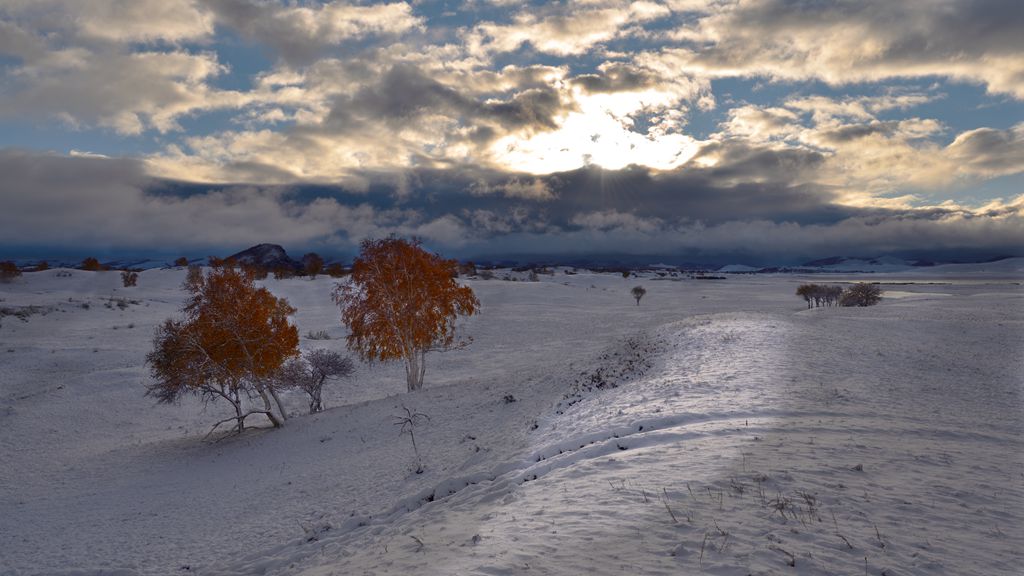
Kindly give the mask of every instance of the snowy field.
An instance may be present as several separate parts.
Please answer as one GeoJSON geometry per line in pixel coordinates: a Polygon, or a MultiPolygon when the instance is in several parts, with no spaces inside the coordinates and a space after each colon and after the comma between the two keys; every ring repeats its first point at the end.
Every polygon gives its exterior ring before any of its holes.
{"type": "MultiPolygon", "coordinates": [[[[425,390],[407,395],[401,365],[359,365],[355,376],[325,388],[326,412],[309,417],[301,394],[285,398],[293,416],[283,429],[204,437],[226,407],[189,402],[161,407],[143,395],[148,373],[143,363],[155,326],[181,306],[183,270],[146,270],[135,288],[122,288],[119,274],[63,270],[28,273],[0,290],[0,575],[498,574],[1020,574],[1024,554],[1024,259],[982,265],[956,265],[864,275],[731,275],[722,281],[586,273],[542,275],[540,283],[469,280],[484,308],[463,327],[474,342],[464,349],[428,356],[425,390]],[[808,309],[794,294],[797,284],[881,280],[886,298],[876,307],[808,309]],[[426,470],[418,475],[412,446],[392,422],[404,407],[431,417],[414,430],[426,470]],[[638,283],[648,290],[638,307],[628,292],[638,283]]],[[[344,349],[345,330],[329,297],[332,278],[267,280],[266,286],[295,305],[303,349],[344,349]],[[329,341],[304,337],[326,329],[329,341]]]]}

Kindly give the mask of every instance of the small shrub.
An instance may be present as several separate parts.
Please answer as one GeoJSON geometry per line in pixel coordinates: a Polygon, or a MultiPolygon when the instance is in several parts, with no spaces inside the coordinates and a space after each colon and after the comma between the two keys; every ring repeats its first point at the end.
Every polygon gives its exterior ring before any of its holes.
{"type": "Polygon", "coordinates": [[[309,331],[306,336],[307,339],[312,340],[330,340],[331,338],[326,330],[320,330],[316,332],[309,331]]]}
{"type": "Polygon", "coordinates": [[[137,272],[125,270],[121,272],[121,276],[123,287],[133,287],[137,285],[139,275],[137,272]]]}
{"type": "Polygon", "coordinates": [[[486,269],[478,271],[478,277],[482,280],[490,280],[494,279],[495,275],[494,275],[493,271],[486,269]]]}
{"type": "Polygon", "coordinates": [[[631,289],[631,295],[635,298],[637,306],[639,305],[640,301],[647,291],[644,287],[638,285],[631,289]]]}
{"type": "Polygon", "coordinates": [[[4,261],[0,263],[0,282],[9,282],[22,275],[21,271],[13,261],[4,261]]]}
{"type": "Polygon", "coordinates": [[[243,264],[241,267],[243,272],[251,276],[256,280],[262,280],[266,279],[269,273],[266,268],[257,264],[243,264]]]}
{"type": "Polygon", "coordinates": [[[39,272],[48,270],[50,267],[47,261],[41,261],[36,265],[35,270],[35,271],[39,272]]]}
{"type": "Polygon", "coordinates": [[[345,276],[349,272],[339,263],[332,263],[326,267],[325,272],[327,274],[333,278],[340,278],[345,276]]]}
{"type": "Polygon", "coordinates": [[[293,358],[285,362],[275,377],[274,386],[281,388],[301,388],[310,398],[309,410],[310,414],[323,411],[322,396],[322,387],[326,380],[347,377],[352,375],[354,371],[354,365],[352,361],[336,352],[324,349],[318,349],[304,354],[298,358],[293,358]]]}
{"type": "Polygon", "coordinates": [[[86,257],[80,265],[80,269],[88,271],[101,271],[107,269],[94,257],[86,257]]]}
{"type": "Polygon", "coordinates": [[[187,258],[185,257],[178,257],[174,262],[174,266],[183,268],[188,266],[189,262],[187,258]]]}

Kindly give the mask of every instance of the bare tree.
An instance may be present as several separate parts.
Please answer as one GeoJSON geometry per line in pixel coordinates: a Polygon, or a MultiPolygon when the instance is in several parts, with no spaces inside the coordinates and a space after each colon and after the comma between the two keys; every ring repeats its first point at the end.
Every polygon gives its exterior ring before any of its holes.
{"type": "Polygon", "coordinates": [[[640,301],[647,291],[643,287],[638,285],[632,288],[631,293],[633,297],[634,297],[636,301],[636,305],[639,306],[640,301]]]}
{"type": "Polygon", "coordinates": [[[824,306],[834,306],[839,305],[840,298],[843,292],[841,286],[832,286],[813,284],[801,284],[796,291],[796,295],[801,297],[807,302],[808,308],[824,306]]]}
{"type": "Polygon", "coordinates": [[[814,299],[814,292],[818,285],[812,284],[801,284],[796,291],[796,295],[802,297],[807,304],[808,309],[812,308],[812,303],[814,299]]]}
{"type": "Polygon", "coordinates": [[[322,389],[326,380],[351,376],[354,371],[354,365],[351,360],[334,351],[323,349],[318,349],[305,353],[302,357],[290,359],[282,367],[276,379],[275,386],[282,387],[296,387],[302,389],[309,397],[310,401],[309,408],[311,414],[323,411],[322,394],[322,389]]]}
{"type": "Polygon", "coordinates": [[[311,252],[305,255],[304,255],[301,261],[304,269],[304,273],[310,277],[310,279],[315,279],[316,276],[321,273],[324,267],[324,259],[316,253],[311,252]]]}
{"type": "Polygon", "coordinates": [[[871,306],[876,304],[882,299],[881,290],[877,285],[865,283],[859,283],[852,286],[843,292],[839,302],[840,306],[871,306]]]}

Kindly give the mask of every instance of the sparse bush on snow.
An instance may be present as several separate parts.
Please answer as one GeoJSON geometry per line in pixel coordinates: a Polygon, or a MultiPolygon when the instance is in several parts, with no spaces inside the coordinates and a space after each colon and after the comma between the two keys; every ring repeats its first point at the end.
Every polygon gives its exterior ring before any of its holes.
{"type": "Polygon", "coordinates": [[[139,274],[134,271],[125,270],[121,272],[121,276],[123,287],[133,287],[137,285],[139,274]]]}
{"type": "Polygon", "coordinates": [[[81,270],[94,271],[101,271],[106,269],[95,257],[86,257],[80,265],[81,270]]]}
{"type": "Polygon", "coordinates": [[[306,353],[300,357],[287,360],[275,378],[275,386],[286,388],[292,387],[302,389],[310,398],[309,409],[310,414],[323,411],[322,396],[322,388],[326,380],[351,376],[354,371],[354,365],[351,360],[334,351],[323,349],[318,349],[306,353]]]}
{"type": "Polygon", "coordinates": [[[4,261],[0,263],[0,282],[9,282],[22,275],[21,271],[13,261],[4,261]]]}
{"type": "Polygon", "coordinates": [[[347,272],[342,264],[338,263],[332,263],[326,267],[325,272],[333,278],[340,278],[346,275],[347,272]]]}
{"type": "Polygon", "coordinates": [[[632,296],[635,298],[637,306],[639,305],[640,301],[647,291],[644,287],[638,285],[632,288],[631,291],[632,296]]]}

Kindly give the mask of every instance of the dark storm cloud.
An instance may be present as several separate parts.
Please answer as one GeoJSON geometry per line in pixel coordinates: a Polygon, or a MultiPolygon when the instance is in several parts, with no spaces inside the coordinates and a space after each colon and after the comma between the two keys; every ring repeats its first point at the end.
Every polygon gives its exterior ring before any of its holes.
{"type": "Polygon", "coordinates": [[[636,166],[614,172],[593,167],[539,178],[485,170],[419,170],[405,181],[410,190],[401,196],[383,175],[364,174],[371,183],[369,192],[328,186],[302,187],[209,186],[152,180],[138,161],[71,157],[8,150],[0,152],[0,200],[6,209],[0,215],[0,242],[7,246],[132,246],[138,249],[176,250],[191,247],[240,247],[266,241],[348,254],[361,239],[393,234],[422,236],[433,248],[455,255],[546,254],[554,258],[614,253],[687,255],[709,261],[744,256],[751,262],[856,253],[913,252],[939,257],[943,251],[1001,249],[1024,244],[1024,199],[976,211],[952,206],[918,210],[846,207],[836,203],[829,192],[811,184],[776,181],[736,181],[738,176],[768,172],[766,164],[814,163],[813,157],[798,160],[764,151],[751,152],[744,161],[724,166],[657,172],[636,166]]]}
{"type": "Polygon", "coordinates": [[[374,6],[352,5],[346,2],[326,2],[322,4],[288,4],[261,2],[250,0],[201,0],[200,4],[213,12],[219,24],[235,30],[245,38],[271,48],[273,53],[292,65],[309,65],[339,44],[373,35],[398,35],[419,27],[422,21],[412,14],[412,8],[405,2],[397,2],[374,6]]]}
{"type": "Polygon", "coordinates": [[[819,132],[817,136],[825,142],[834,144],[847,143],[873,135],[878,134],[885,136],[889,136],[893,134],[898,127],[898,122],[878,122],[874,123],[843,126],[832,130],[823,130],[819,132]]]}
{"type": "Polygon", "coordinates": [[[524,128],[549,129],[556,127],[555,117],[567,109],[558,91],[549,86],[529,88],[511,95],[507,100],[489,99],[483,102],[435,79],[419,66],[407,63],[400,63],[393,66],[376,81],[362,87],[352,95],[340,96],[334,102],[325,125],[343,131],[368,121],[381,120],[392,126],[406,125],[424,115],[446,115],[464,124],[493,123],[493,127],[478,124],[479,140],[497,135],[496,126],[508,131],[524,128]]]}

